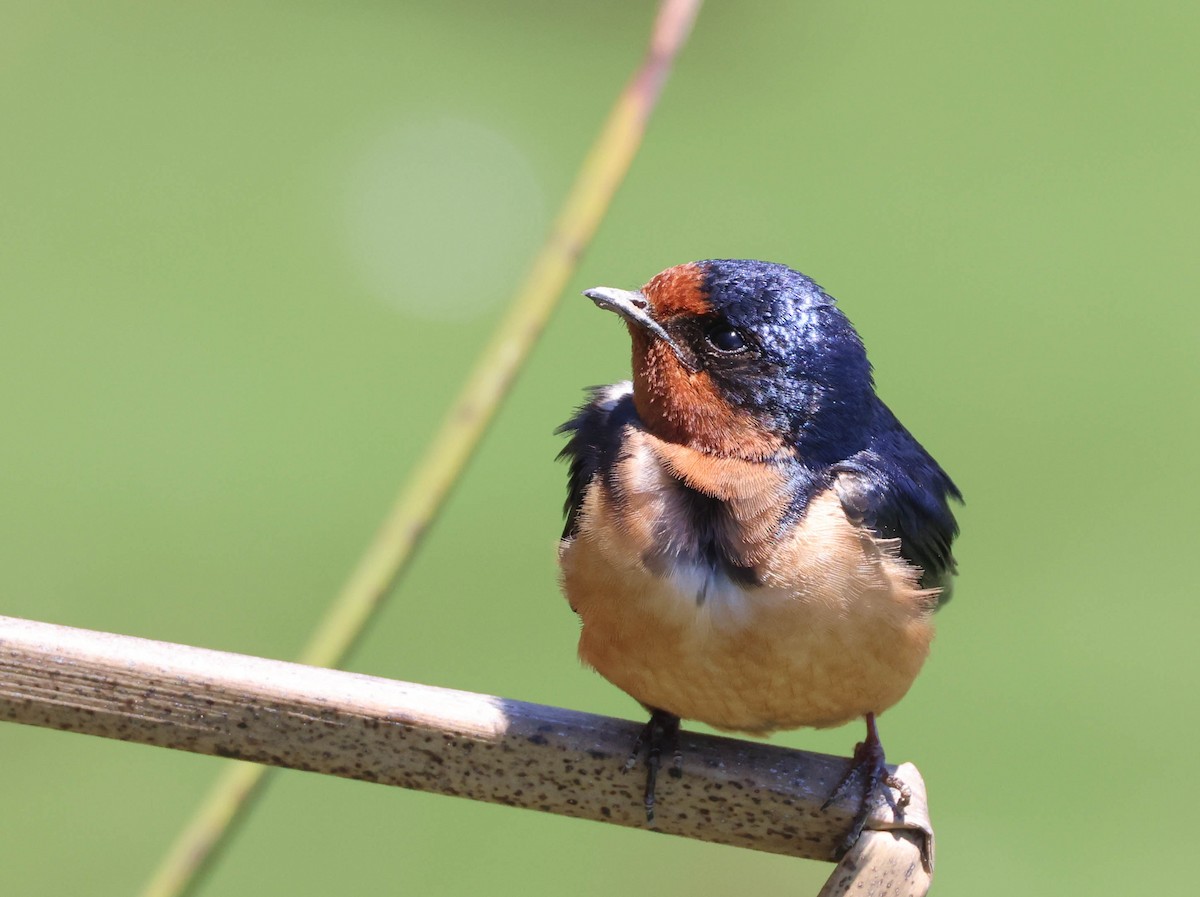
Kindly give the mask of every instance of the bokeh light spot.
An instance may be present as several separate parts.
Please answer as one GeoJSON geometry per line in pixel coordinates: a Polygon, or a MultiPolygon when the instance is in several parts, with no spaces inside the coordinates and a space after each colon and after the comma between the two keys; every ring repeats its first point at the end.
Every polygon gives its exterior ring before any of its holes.
{"type": "Polygon", "coordinates": [[[366,141],[348,169],[344,234],[348,260],[359,282],[375,297],[407,314],[436,319],[461,319],[481,313],[511,293],[545,226],[545,194],[526,155],[506,136],[479,123],[451,118],[395,126],[366,141]]]}

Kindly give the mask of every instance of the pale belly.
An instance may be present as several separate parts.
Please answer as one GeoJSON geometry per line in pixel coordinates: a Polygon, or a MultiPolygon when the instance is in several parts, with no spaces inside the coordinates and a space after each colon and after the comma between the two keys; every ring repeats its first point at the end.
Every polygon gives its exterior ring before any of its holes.
{"type": "Polygon", "coordinates": [[[896,556],[893,547],[848,522],[831,493],[814,501],[804,519],[756,570],[759,586],[741,586],[699,567],[682,564],[655,573],[642,564],[638,535],[598,508],[576,537],[561,544],[560,559],[565,593],[583,622],[578,652],[582,660],[643,704],[723,729],[761,733],[778,729],[833,726],[891,707],[906,693],[926,658],[933,633],[931,622],[935,596],[917,586],[918,571],[896,556]]]}

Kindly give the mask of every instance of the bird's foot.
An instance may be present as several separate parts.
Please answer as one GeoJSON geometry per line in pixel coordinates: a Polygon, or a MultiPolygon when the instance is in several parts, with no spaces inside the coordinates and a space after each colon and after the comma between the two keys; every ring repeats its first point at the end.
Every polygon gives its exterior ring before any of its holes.
{"type": "Polygon", "coordinates": [[[840,860],[857,841],[861,834],[871,810],[875,804],[874,796],[880,792],[895,816],[901,818],[912,797],[911,789],[899,778],[888,771],[885,761],[885,754],[877,733],[873,713],[866,716],[868,730],[866,739],[856,745],[853,758],[848,769],[823,805],[822,810],[826,809],[850,790],[851,786],[861,782],[861,801],[848,832],[839,846],[835,857],[840,860]],[[892,797],[892,790],[897,791],[898,797],[892,797]]]}
{"type": "Polygon", "coordinates": [[[674,778],[682,777],[682,755],[679,748],[680,717],[660,710],[652,710],[650,719],[638,735],[631,754],[626,763],[626,769],[633,769],[644,754],[646,773],[644,804],[647,823],[653,826],[654,820],[656,782],[663,752],[670,752],[673,762],[667,773],[674,778]]]}

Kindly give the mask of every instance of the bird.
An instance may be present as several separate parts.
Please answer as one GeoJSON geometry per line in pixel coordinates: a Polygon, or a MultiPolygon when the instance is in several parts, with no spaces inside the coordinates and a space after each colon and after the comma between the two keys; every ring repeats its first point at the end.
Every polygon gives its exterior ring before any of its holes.
{"type": "Polygon", "coordinates": [[[808,276],[782,264],[744,259],[710,259],[669,267],[636,291],[598,286],[583,295],[624,320],[632,343],[632,380],[590,389],[586,403],[557,431],[569,437],[559,457],[569,462],[565,525],[558,549],[561,589],[580,622],[578,654],[582,662],[642,704],[651,716],[634,745],[631,767],[644,754],[646,819],[653,825],[656,783],[664,752],[674,756],[669,775],[682,775],[679,732],[682,719],[756,736],[803,727],[825,728],[865,719],[867,733],[825,806],[858,785],[862,799],[840,852],[850,849],[880,795],[901,814],[911,792],[887,769],[875,719],[904,697],[929,654],[935,611],[949,599],[956,564],[950,548],[959,528],[950,503],[963,500],[955,483],[879,398],[863,341],[836,301],[808,276]]]}

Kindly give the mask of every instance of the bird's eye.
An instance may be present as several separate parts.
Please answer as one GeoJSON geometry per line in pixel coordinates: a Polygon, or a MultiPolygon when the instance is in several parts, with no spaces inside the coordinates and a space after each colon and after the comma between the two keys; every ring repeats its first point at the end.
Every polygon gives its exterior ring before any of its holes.
{"type": "Polygon", "coordinates": [[[722,323],[716,325],[707,331],[706,338],[708,344],[718,351],[724,353],[737,353],[747,348],[747,341],[741,332],[730,325],[722,323]]]}

